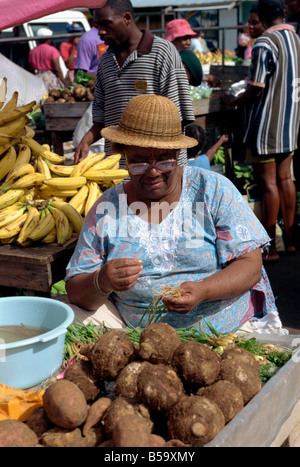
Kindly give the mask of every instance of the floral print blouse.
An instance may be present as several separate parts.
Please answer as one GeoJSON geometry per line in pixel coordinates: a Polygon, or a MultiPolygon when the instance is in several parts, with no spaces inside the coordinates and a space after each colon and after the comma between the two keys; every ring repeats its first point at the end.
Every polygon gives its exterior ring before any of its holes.
{"type": "MultiPolygon", "coordinates": [[[[270,240],[265,230],[237,189],[225,176],[203,169],[185,166],[183,170],[182,193],[176,207],[168,212],[161,223],[149,223],[139,217],[134,210],[137,206],[128,206],[122,183],[104,192],[89,212],[86,218],[74,253],[67,268],[66,281],[78,274],[93,272],[110,259],[122,257],[135,257],[143,260],[143,270],[135,286],[127,291],[113,292],[110,297],[126,323],[137,326],[152,300],[166,286],[175,287],[186,281],[200,281],[225,267],[232,260],[246,253],[265,246],[270,240]]],[[[262,277],[259,283],[241,295],[230,299],[201,303],[188,313],[184,315],[166,311],[161,316],[160,321],[166,322],[177,329],[194,325],[199,325],[205,330],[207,321],[220,332],[229,332],[239,327],[248,320],[256,320],[276,310],[273,294],[265,271],[262,266],[262,277]]],[[[149,317],[146,312],[142,325],[146,324],[149,317]]]]}

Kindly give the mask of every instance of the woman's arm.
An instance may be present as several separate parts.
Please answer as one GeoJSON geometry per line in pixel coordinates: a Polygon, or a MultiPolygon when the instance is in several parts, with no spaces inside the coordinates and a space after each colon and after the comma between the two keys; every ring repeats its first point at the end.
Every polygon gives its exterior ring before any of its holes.
{"type": "Polygon", "coordinates": [[[182,314],[187,313],[200,303],[232,298],[240,295],[253,287],[261,279],[262,257],[260,247],[253,251],[245,254],[237,258],[233,261],[225,268],[200,282],[184,282],[180,287],[183,296],[177,298],[173,297],[169,298],[163,301],[169,310],[182,314]]]}
{"type": "Polygon", "coordinates": [[[86,274],[80,274],[71,278],[66,284],[66,289],[70,302],[90,311],[94,311],[98,308],[105,302],[112,291],[121,291],[128,290],[134,286],[142,270],[142,261],[137,259],[125,258],[119,258],[108,261],[102,268],[92,273],[86,274]]]}

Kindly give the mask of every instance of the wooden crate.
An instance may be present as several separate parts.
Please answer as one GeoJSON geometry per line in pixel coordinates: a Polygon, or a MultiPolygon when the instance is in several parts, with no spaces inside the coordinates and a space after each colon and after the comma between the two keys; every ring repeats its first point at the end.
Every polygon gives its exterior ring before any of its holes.
{"type": "Polygon", "coordinates": [[[234,110],[232,107],[227,106],[223,104],[220,97],[212,97],[208,99],[204,99],[194,100],[193,103],[193,108],[195,116],[196,117],[198,117],[216,113],[226,112],[234,110]]]}
{"type": "Polygon", "coordinates": [[[43,111],[45,118],[45,125],[47,131],[74,131],[77,124],[90,104],[90,102],[77,102],[71,103],[65,102],[67,103],[45,103],[43,106],[43,111]]]}
{"type": "Polygon", "coordinates": [[[77,236],[73,236],[64,246],[53,244],[46,245],[38,244],[26,247],[21,247],[15,244],[4,245],[0,246],[0,285],[8,287],[21,288],[25,289],[37,295],[44,295],[49,296],[52,285],[65,277],[66,267],[74,251],[77,241],[77,236]]]}

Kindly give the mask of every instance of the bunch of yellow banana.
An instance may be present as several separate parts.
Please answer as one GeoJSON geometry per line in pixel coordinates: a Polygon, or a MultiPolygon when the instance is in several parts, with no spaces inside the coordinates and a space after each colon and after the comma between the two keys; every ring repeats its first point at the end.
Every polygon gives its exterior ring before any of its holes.
{"type": "Polygon", "coordinates": [[[7,81],[5,77],[0,84],[0,242],[5,243],[16,241],[20,245],[24,246],[36,241],[64,243],[74,233],[79,234],[84,219],[91,207],[106,189],[122,181],[129,173],[125,170],[119,169],[120,153],[105,157],[105,153],[95,153],[90,155],[76,165],[65,165],[66,158],[51,151],[50,147],[45,144],[39,144],[34,138],[36,132],[27,126],[28,120],[26,114],[36,106],[34,101],[22,106],[17,106],[18,92],[14,92],[7,102],[7,81]],[[40,199],[48,202],[46,207],[40,207],[40,199]]]}
{"type": "Polygon", "coordinates": [[[51,200],[28,200],[24,203],[18,201],[0,210],[0,239],[1,243],[6,243],[15,242],[21,246],[28,246],[35,242],[50,243],[57,243],[62,246],[72,237],[73,233],[79,234],[83,224],[83,219],[76,209],[67,203],[54,198],[51,200]]]}
{"type": "Polygon", "coordinates": [[[15,141],[23,135],[26,135],[26,126],[29,121],[28,117],[25,115],[32,110],[36,104],[35,100],[29,103],[21,106],[17,106],[18,98],[18,91],[14,92],[9,100],[6,103],[7,91],[7,79],[5,78],[1,81],[0,92],[0,146],[5,149],[2,153],[6,151],[15,141]]]}

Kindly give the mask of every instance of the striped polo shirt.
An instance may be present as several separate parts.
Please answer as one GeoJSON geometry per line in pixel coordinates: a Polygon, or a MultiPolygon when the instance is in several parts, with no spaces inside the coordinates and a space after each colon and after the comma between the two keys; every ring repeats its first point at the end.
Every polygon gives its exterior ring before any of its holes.
{"type": "MultiPolygon", "coordinates": [[[[188,79],[179,54],[172,43],[152,34],[147,29],[142,31],[143,35],[137,49],[129,55],[122,66],[120,67],[116,59],[113,49],[109,48],[103,55],[98,68],[93,104],[93,122],[102,122],[105,127],[118,124],[123,111],[130,99],[141,94],[153,94],[165,96],[174,102],[177,106],[184,126],[195,119],[190,95],[188,79]]],[[[179,164],[184,165],[187,161],[186,149],[179,154],[179,164]]],[[[111,155],[111,142],[105,141],[105,152],[111,155]]],[[[120,166],[124,166],[124,161],[120,161],[120,166]]]]}
{"type": "Polygon", "coordinates": [[[256,150],[258,154],[275,154],[291,152],[297,148],[297,137],[299,128],[300,114],[299,100],[297,91],[298,81],[300,77],[300,41],[293,27],[288,24],[279,24],[268,29],[255,42],[252,53],[252,62],[250,67],[249,84],[260,87],[262,92],[255,100],[251,106],[249,115],[247,128],[244,140],[246,144],[256,150]]]}

